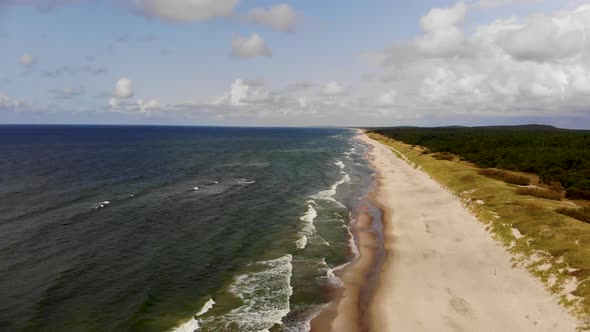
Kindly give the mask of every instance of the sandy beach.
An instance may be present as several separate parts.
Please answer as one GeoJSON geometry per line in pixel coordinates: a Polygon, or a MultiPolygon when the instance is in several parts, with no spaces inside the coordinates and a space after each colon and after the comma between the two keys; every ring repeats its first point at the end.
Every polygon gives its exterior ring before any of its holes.
{"type": "Polygon", "coordinates": [[[360,237],[360,256],[343,274],[344,290],[340,300],[316,319],[316,330],[351,331],[575,331],[579,323],[523,268],[514,268],[511,255],[486,232],[483,225],[463,207],[457,199],[423,172],[412,167],[394,155],[390,149],[362,134],[359,139],[372,146],[370,154],[374,165],[378,172],[378,186],[373,198],[383,213],[385,256],[378,278],[378,282],[362,318],[358,312],[365,304],[358,302],[358,292],[374,258],[371,239],[360,237]]]}
{"type": "Polygon", "coordinates": [[[362,134],[361,139],[372,146],[373,163],[379,174],[379,184],[376,197],[384,215],[384,230],[387,253],[377,290],[370,306],[370,331],[575,331],[578,323],[526,270],[512,267],[511,255],[486,232],[483,225],[462,206],[456,198],[440,186],[425,173],[412,167],[394,155],[390,149],[362,134]]]}

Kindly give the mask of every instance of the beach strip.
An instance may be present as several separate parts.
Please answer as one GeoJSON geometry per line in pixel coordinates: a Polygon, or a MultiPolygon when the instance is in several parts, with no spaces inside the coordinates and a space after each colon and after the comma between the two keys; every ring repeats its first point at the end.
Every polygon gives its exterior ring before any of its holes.
{"type": "Polygon", "coordinates": [[[372,162],[378,173],[378,187],[374,197],[382,210],[383,216],[386,255],[377,286],[368,309],[369,331],[570,331],[575,331],[579,322],[557,303],[557,299],[548,293],[541,284],[523,268],[513,267],[512,256],[487,233],[484,227],[451,193],[444,189],[424,172],[414,168],[394,154],[391,149],[361,134],[360,139],[371,146],[372,162]]]}

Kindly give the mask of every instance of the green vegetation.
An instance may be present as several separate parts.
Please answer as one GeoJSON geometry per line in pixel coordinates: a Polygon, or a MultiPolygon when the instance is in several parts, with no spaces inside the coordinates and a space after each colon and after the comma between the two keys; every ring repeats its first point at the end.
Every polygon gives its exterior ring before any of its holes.
{"type": "Polygon", "coordinates": [[[455,156],[453,154],[445,152],[439,152],[441,153],[437,153],[433,154],[433,157],[438,160],[445,160],[450,161],[454,160],[455,156]]]}
{"type": "Polygon", "coordinates": [[[585,222],[590,224],[590,207],[585,207],[583,208],[561,208],[556,210],[557,212],[585,222]]]}
{"type": "Polygon", "coordinates": [[[547,126],[530,125],[530,126],[496,127],[454,127],[426,128],[404,127],[372,129],[375,132],[411,145],[419,145],[427,148],[429,152],[436,153],[444,152],[458,155],[465,160],[473,163],[482,168],[496,168],[537,174],[543,183],[549,184],[553,182],[560,182],[566,190],[566,197],[573,199],[579,199],[590,200],[590,131],[583,131],[565,130],[547,126]]]}
{"type": "Polygon", "coordinates": [[[564,197],[561,193],[550,190],[538,188],[533,188],[526,187],[522,188],[517,188],[516,193],[520,195],[525,195],[537,197],[546,199],[555,200],[560,200],[564,197]]]}
{"type": "MultiPolygon", "coordinates": [[[[579,221],[581,212],[590,210],[572,209],[577,204],[564,198],[564,188],[554,181],[548,184],[543,183],[539,176],[513,171],[483,170],[472,163],[455,157],[452,161],[438,160],[428,150],[436,151],[436,144],[425,147],[414,143],[408,144],[374,132],[367,132],[370,137],[390,147],[413,167],[419,167],[452,192],[471,210],[500,243],[504,244],[514,255],[514,264],[525,267],[545,284],[548,289],[560,298],[561,303],[584,322],[583,329],[590,329],[590,223],[579,221]],[[532,185],[525,187],[505,182],[503,173],[525,177],[532,185]],[[570,209],[577,214],[562,214],[570,209]]],[[[577,201],[586,206],[589,202],[577,201]]]]}
{"type": "Polygon", "coordinates": [[[510,184],[525,186],[530,184],[530,179],[524,176],[509,173],[505,171],[494,169],[482,169],[477,172],[480,174],[492,178],[498,179],[510,184]]]}

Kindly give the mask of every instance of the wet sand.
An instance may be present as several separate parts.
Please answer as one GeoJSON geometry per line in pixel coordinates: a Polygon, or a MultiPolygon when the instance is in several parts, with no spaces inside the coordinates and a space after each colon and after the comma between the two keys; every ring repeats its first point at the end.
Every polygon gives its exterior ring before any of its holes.
{"type": "MultiPolygon", "coordinates": [[[[334,296],[335,298],[330,305],[311,321],[311,331],[316,332],[336,331],[345,332],[368,331],[370,323],[368,319],[368,309],[375,290],[385,254],[382,231],[381,212],[376,207],[365,205],[356,210],[352,221],[349,225],[350,230],[354,237],[358,252],[358,257],[347,265],[334,271],[335,275],[341,279],[343,286],[334,296]]],[[[374,202],[374,194],[370,194],[369,201],[374,202]]]]}

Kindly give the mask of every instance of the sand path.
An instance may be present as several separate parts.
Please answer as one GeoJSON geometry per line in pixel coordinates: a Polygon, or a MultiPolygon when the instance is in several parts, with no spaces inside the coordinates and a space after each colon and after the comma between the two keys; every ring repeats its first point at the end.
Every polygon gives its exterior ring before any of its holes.
{"type": "Polygon", "coordinates": [[[369,331],[467,331],[536,331],[575,331],[579,322],[567,313],[536,279],[523,269],[512,267],[511,255],[491,238],[484,228],[454,197],[423,172],[415,169],[396,157],[387,147],[363,135],[360,139],[373,146],[373,162],[379,173],[379,185],[376,195],[377,204],[382,208],[386,249],[387,253],[377,288],[369,308],[369,331]]]}

